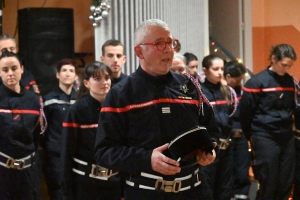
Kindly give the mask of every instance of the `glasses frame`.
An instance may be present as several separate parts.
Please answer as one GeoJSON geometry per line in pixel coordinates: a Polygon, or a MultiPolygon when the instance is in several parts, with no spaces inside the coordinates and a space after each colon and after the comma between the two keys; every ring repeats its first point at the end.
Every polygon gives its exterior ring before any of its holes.
{"type": "Polygon", "coordinates": [[[158,51],[162,51],[166,49],[167,44],[172,41],[173,43],[176,42],[176,46],[172,47],[169,45],[172,49],[175,49],[179,42],[177,39],[172,39],[172,40],[168,42],[164,41],[160,41],[152,43],[142,43],[138,45],[155,45],[158,51]],[[157,43],[159,42],[164,42],[165,45],[163,49],[159,49],[157,43]]]}

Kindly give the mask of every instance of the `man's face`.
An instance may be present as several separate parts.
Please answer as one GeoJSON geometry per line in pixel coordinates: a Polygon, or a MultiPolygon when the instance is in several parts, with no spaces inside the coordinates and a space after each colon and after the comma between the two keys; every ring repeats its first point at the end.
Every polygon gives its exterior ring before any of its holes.
{"type": "Polygon", "coordinates": [[[0,60],[0,75],[2,79],[4,85],[13,90],[18,85],[21,78],[23,72],[23,68],[20,63],[19,60],[15,57],[5,57],[0,60]]]}
{"type": "Polygon", "coordinates": [[[0,40],[0,54],[2,54],[2,53],[5,49],[14,53],[17,53],[17,50],[15,41],[11,39],[3,39],[5,40],[0,40]]]}
{"type": "MultiPolygon", "coordinates": [[[[147,73],[153,76],[157,76],[162,75],[168,73],[172,65],[172,62],[174,53],[174,49],[172,48],[167,44],[165,49],[163,50],[158,50],[156,46],[157,45],[138,45],[135,47],[135,51],[136,55],[140,58],[141,66],[147,73]]],[[[170,42],[173,39],[169,30],[167,30],[161,27],[155,26],[150,26],[146,29],[146,33],[142,43],[154,43],[160,41],[170,42]]]]}
{"type": "Polygon", "coordinates": [[[191,74],[194,78],[195,77],[197,76],[198,63],[198,60],[193,60],[189,62],[188,65],[187,69],[187,73],[191,74]]]}
{"type": "Polygon", "coordinates": [[[121,73],[122,67],[125,63],[126,61],[126,57],[127,56],[123,55],[123,46],[106,46],[104,49],[105,51],[103,56],[101,56],[101,61],[108,66],[111,70],[114,76],[119,77],[121,73]]]}
{"type": "Polygon", "coordinates": [[[186,71],[185,63],[179,58],[174,58],[172,64],[171,70],[177,73],[185,73],[186,71]]]}

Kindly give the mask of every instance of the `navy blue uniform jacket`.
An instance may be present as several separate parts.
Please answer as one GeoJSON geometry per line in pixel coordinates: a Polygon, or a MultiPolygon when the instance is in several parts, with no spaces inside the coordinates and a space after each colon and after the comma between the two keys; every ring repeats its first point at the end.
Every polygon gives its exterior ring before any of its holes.
{"type": "Polygon", "coordinates": [[[43,96],[44,104],[44,110],[46,118],[47,118],[48,126],[43,138],[43,142],[42,146],[48,151],[55,152],[59,154],[60,154],[61,144],[62,124],[64,117],[67,112],[69,107],[73,104],[75,103],[76,96],[76,92],[73,88],[70,97],[57,86],[54,90],[43,96]]]}
{"type": "Polygon", "coordinates": [[[295,91],[293,79],[289,74],[287,74],[280,76],[268,68],[257,74],[247,81],[243,89],[243,94],[240,103],[240,112],[242,129],[248,139],[250,138],[251,134],[261,134],[265,133],[265,136],[277,136],[282,139],[292,137],[293,117],[292,117],[295,107],[295,103],[294,99],[295,91]]]}
{"type": "MultiPolygon", "coordinates": [[[[216,127],[212,110],[208,104],[204,102],[204,116],[199,116],[198,95],[193,83],[183,75],[170,72],[165,75],[155,77],[148,74],[140,67],[125,80],[114,86],[107,95],[101,110],[96,140],[96,153],[95,157],[98,164],[108,168],[127,173],[133,173],[144,172],[152,174],[159,174],[151,169],[151,157],[153,149],[168,143],[183,132],[199,124],[206,126],[213,139],[217,140],[218,129],[216,127]]],[[[189,168],[182,168],[181,172],[173,176],[162,176],[170,180],[178,177],[182,177],[195,171],[200,166],[196,165],[189,168]]]]}
{"type": "Polygon", "coordinates": [[[0,152],[1,152],[15,159],[22,158],[27,156],[31,154],[37,150],[37,145],[38,137],[40,129],[39,123],[40,107],[38,96],[22,87],[20,93],[16,93],[8,88],[4,85],[0,85],[0,152]]]}

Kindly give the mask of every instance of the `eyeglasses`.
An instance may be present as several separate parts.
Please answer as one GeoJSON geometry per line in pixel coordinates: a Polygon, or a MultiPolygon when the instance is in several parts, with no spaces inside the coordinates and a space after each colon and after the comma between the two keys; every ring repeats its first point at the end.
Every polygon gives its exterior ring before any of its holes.
{"type": "Polygon", "coordinates": [[[138,45],[155,45],[159,51],[161,51],[165,49],[167,44],[173,49],[176,48],[177,44],[178,46],[178,40],[176,39],[174,39],[170,41],[165,42],[167,41],[160,41],[152,43],[142,43],[138,45]]]}

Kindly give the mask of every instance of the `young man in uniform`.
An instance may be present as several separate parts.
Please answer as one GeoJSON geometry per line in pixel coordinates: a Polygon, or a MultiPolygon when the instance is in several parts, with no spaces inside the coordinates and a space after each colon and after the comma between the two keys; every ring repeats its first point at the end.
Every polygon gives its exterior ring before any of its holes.
{"type": "Polygon", "coordinates": [[[101,61],[110,68],[112,72],[112,76],[111,80],[112,82],[111,87],[112,87],[119,82],[127,78],[127,75],[123,74],[122,72],[122,68],[126,61],[126,57],[124,54],[124,48],[123,44],[119,41],[114,39],[110,39],[105,42],[102,46],[102,52],[101,61]]]}
{"type": "MultiPolygon", "coordinates": [[[[168,26],[165,22],[157,19],[150,19],[139,25],[135,32],[135,52],[140,62],[138,69],[125,80],[118,84],[118,87],[113,87],[107,95],[102,107],[100,114],[96,139],[95,157],[97,164],[124,173],[125,181],[124,195],[125,199],[135,199],[139,200],[148,199],[198,200],[202,197],[198,186],[202,183],[199,174],[199,164],[205,166],[213,162],[216,157],[214,150],[209,153],[200,150],[195,152],[195,162],[194,166],[180,167],[180,160],[172,159],[168,149],[168,143],[184,132],[198,125],[206,126],[212,141],[217,141],[216,136],[220,130],[216,129],[212,108],[208,104],[204,95],[195,86],[200,87],[196,80],[191,77],[187,78],[183,74],[170,73],[174,52],[177,42],[172,36],[168,26]],[[198,101],[200,95],[202,100],[198,101]]],[[[215,146],[217,142],[209,142],[215,146]]],[[[188,148],[188,144],[183,148],[188,148]]]]}

